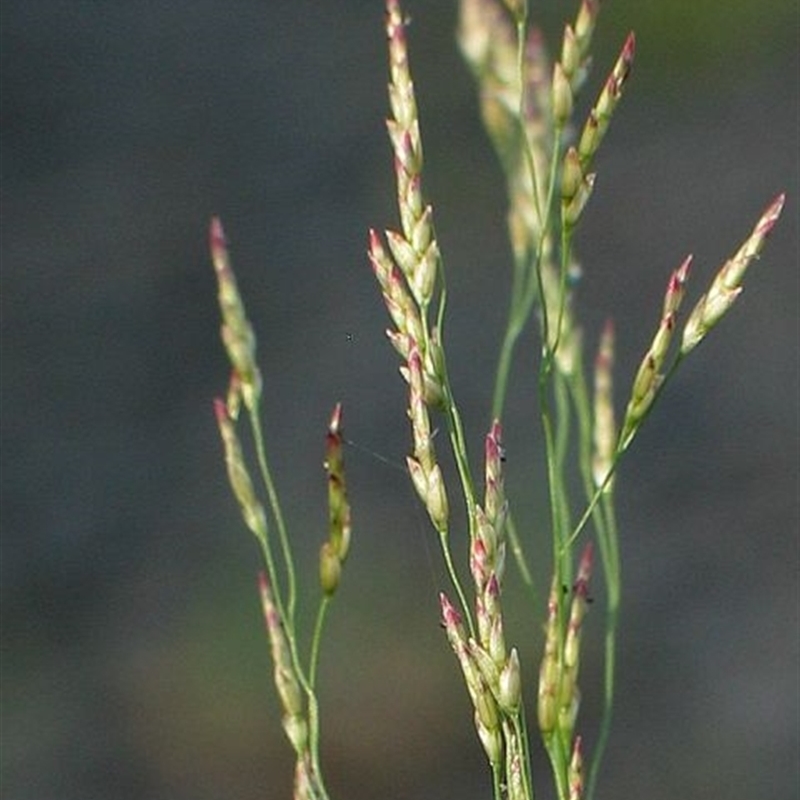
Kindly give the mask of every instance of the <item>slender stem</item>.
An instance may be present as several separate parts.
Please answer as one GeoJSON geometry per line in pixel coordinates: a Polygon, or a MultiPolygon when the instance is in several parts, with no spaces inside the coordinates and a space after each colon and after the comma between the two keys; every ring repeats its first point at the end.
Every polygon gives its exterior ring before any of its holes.
{"type": "MultiPolygon", "coordinates": [[[[458,471],[465,503],[471,542],[474,536],[475,514],[475,491],[470,469],[462,420],[451,388],[444,350],[444,315],[446,306],[447,292],[443,261],[440,260],[439,267],[441,289],[436,321],[436,331],[441,354],[441,378],[445,396],[445,412],[447,417],[449,438],[453,455],[458,471]]],[[[474,626],[464,590],[455,568],[449,544],[448,529],[439,530],[440,543],[449,577],[456,591],[471,634],[474,636],[474,626]]],[[[426,309],[422,309],[423,331],[426,338],[426,345],[430,346],[426,309]]]]}
{"type": "Polygon", "coordinates": [[[539,600],[532,574],[522,547],[516,527],[516,523],[512,513],[509,511],[506,518],[505,526],[509,544],[524,583],[528,587],[532,594],[533,605],[538,607],[539,600]]]}
{"type": "Polygon", "coordinates": [[[319,755],[320,730],[318,701],[314,692],[308,692],[309,714],[309,751],[312,763],[314,780],[316,784],[315,788],[320,800],[328,800],[329,797],[323,781],[319,755]]]}
{"type": "MultiPolygon", "coordinates": [[[[468,459],[468,455],[462,420],[450,382],[446,361],[444,345],[444,313],[447,297],[447,289],[443,261],[440,260],[439,268],[441,283],[440,300],[436,323],[436,328],[442,359],[441,369],[443,386],[445,394],[445,409],[448,421],[449,436],[461,483],[463,489],[471,541],[474,536],[475,514],[475,490],[468,459]]],[[[423,313],[423,328],[427,327],[423,313]]]]}
{"type": "Polygon", "coordinates": [[[492,418],[497,419],[502,418],[507,393],[508,381],[514,350],[518,339],[521,334],[528,315],[528,311],[521,313],[515,310],[516,304],[512,302],[512,308],[510,312],[510,319],[506,329],[500,351],[494,386],[492,406],[492,418]]]}
{"type": "MultiPolygon", "coordinates": [[[[558,472],[555,454],[554,437],[547,393],[547,377],[544,373],[540,375],[539,389],[541,412],[541,419],[544,435],[550,511],[551,515],[551,532],[553,543],[553,571],[559,585],[565,584],[565,573],[568,549],[565,539],[566,534],[563,516],[563,505],[561,495],[562,477],[558,472]]],[[[558,615],[563,637],[563,602],[560,593],[558,599],[558,615]]]]}
{"type": "Polygon", "coordinates": [[[563,746],[562,738],[556,730],[550,734],[545,742],[546,749],[551,762],[556,783],[557,793],[559,800],[568,800],[569,795],[568,768],[568,759],[563,746]]]}
{"type": "Polygon", "coordinates": [[[682,361],[682,356],[678,354],[664,376],[658,387],[651,403],[644,415],[639,419],[635,428],[625,440],[618,443],[612,462],[602,484],[595,489],[582,514],[565,543],[565,546],[571,546],[581,533],[591,517],[596,507],[602,498],[617,469],[622,457],[628,450],[633,440],[638,433],[644,421],[649,415],[682,361]]]}
{"type": "Polygon", "coordinates": [[[524,706],[521,705],[519,711],[513,716],[512,721],[516,735],[521,744],[522,750],[522,758],[523,780],[527,793],[527,797],[533,800],[535,795],[533,781],[533,776],[530,755],[530,745],[527,728],[524,706]]]}
{"type": "Polygon", "coordinates": [[[607,496],[604,500],[605,514],[607,525],[606,536],[599,537],[600,548],[606,579],[608,596],[607,601],[607,613],[604,650],[604,685],[603,708],[600,729],[592,758],[587,785],[586,800],[592,800],[594,793],[611,726],[615,686],[615,671],[616,635],[620,604],[621,580],[617,548],[617,528],[612,499],[607,496]]]}
{"type": "MultiPolygon", "coordinates": [[[[555,347],[550,348],[549,328],[550,324],[541,268],[545,242],[549,231],[558,170],[562,131],[558,126],[554,132],[554,137],[551,158],[551,168],[549,178],[545,217],[537,249],[537,254],[534,272],[535,287],[531,286],[531,295],[536,288],[540,296],[542,321],[542,345],[544,354],[543,367],[546,372],[555,355],[555,347]]],[[[555,345],[557,346],[560,328],[559,324],[555,345]]]]}
{"type": "Polygon", "coordinates": [[[458,596],[462,611],[463,616],[466,620],[471,638],[475,636],[475,632],[473,620],[463,587],[459,579],[453,562],[448,540],[448,531],[444,530],[439,532],[440,543],[448,574],[458,596]]]}
{"type": "Polygon", "coordinates": [[[493,791],[494,800],[504,800],[505,794],[503,781],[504,771],[502,763],[496,763],[491,765],[492,767],[493,791]]]}
{"type": "Polygon", "coordinates": [[[287,620],[293,623],[295,614],[296,600],[296,582],[294,564],[286,527],[279,500],[267,461],[263,433],[257,408],[250,410],[249,416],[254,438],[258,463],[278,532],[282,554],[286,571],[287,589],[287,620]]]}
{"type": "Polygon", "coordinates": [[[316,675],[319,658],[319,649],[321,640],[321,636],[327,611],[330,605],[331,598],[327,595],[323,595],[318,609],[312,639],[308,673],[308,679],[309,687],[313,690],[315,689],[316,675]]]}

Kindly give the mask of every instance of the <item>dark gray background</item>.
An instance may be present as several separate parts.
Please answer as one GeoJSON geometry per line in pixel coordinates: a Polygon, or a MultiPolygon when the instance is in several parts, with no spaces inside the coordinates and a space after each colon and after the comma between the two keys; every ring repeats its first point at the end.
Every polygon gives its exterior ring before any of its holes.
{"type": "MultiPolygon", "coordinates": [[[[259,340],[270,453],[309,587],[325,518],[321,440],[334,401],[344,401],[347,434],[361,446],[401,464],[409,439],[396,358],[383,338],[386,316],[364,255],[367,227],[395,225],[390,151],[384,133],[386,75],[381,2],[240,1],[157,2],[4,2],[2,14],[2,790],[6,800],[288,798],[292,760],[280,732],[255,589],[258,556],[228,492],[209,400],[226,388],[213,278],[205,247],[208,216],[221,213],[259,340]]],[[[620,692],[600,797],[787,799],[798,786],[798,444],[797,9],[789,0],[751,0],[735,3],[616,1],[603,8],[589,97],[594,95],[629,27],[638,30],[635,74],[597,163],[600,178],[578,242],[586,274],[577,300],[590,350],[606,315],[614,315],[618,333],[618,407],[657,319],[665,278],[689,251],[697,256],[688,302],[692,302],[778,190],[789,191],[785,214],[734,311],[685,365],[623,467],[618,485],[625,582],[619,666],[620,692]]],[[[486,798],[491,792],[463,686],[437,621],[438,550],[400,471],[352,447],[347,454],[355,526],[354,545],[323,647],[321,698],[330,789],[341,798],[486,798]]],[[[502,181],[477,120],[473,88],[453,44],[454,4],[414,2],[410,33],[428,165],[426,191],[433,200],[451,288],[448,352],[474,455],[480,453],[509,280],[502,181]]],[[[530,334],[515,370],[507,428],[509,491],[528,529],[543,532],[545,513],[530,334]]],[[[590,740],[596,732],[599,612],[588,621],[582,727],[590,740]]],[[[532,698],[540,640],[539,615],[511,612],[508,637],[520,647],[532,698]]],[[[551,42],[574,6],[542,3],[551,42]]],[[[547,556],[540,556],[536,573],[545,581],[547,556]]],[[[536,797],[552,797],[545,779],[536,797]]]]}

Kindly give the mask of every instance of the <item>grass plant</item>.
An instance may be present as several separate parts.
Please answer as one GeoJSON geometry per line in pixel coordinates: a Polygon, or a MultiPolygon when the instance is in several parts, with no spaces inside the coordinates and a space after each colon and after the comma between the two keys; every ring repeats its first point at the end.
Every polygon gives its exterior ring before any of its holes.
{"type": "MultiPolygon", "coordinates": [[[[391,322],[386,334],[398,358],[406,389],[411,442],[407,473],[435,532],[449,580],[440,593],[441,620],[470,699],[473,725],[488,765],[494,800],[533,800],[537,788],[550,779],[559,800],[595,798],[616,695],[615,659],[622,584],[614,486],[622,460],[679,367],[736,302],[748,266],[757,258],[782,209],[785,196],[777,195],[687,314],[681,314],[693,257],[688,256],[667,276],[661,312],[629,388],[620,425],[615,421],[614,328],[609,321],[600,333],[591,371],[587,369],[584,338],[576,313],[574,277],[580,270],[573,237],[593,192],[595,156],[620,105],[634,61],[636,39],[628,34],[585,119],[575,119],[575,99],[590,88],[591,47],[600,11],[600,0],[583,0],[564,31],[557,58],[550,57],[540,30],[530,21],[526,0],[460,0],[458,42],[476,82],[482,118],[507,181],[509,235],[513,260],[507,325],[498,357],[488,429],[483,435],[484,467],[480,481],[472,475],[468,446],[475,446],[475,433],[466,432],[448,373],[446,269],[436,234],[433,208],[424,191],[421,129],[410,66],[407,26],[398,0],[386,0],[390,112],[387,128],[393,152],[399,223],[395,229],[368,232],[368,258],[391,322]],[[530,610],[545,632],[538,669],[523,664],[504,619],[502,589],[510,571],[531,585],[530,547],[504,489],[505,462],[502,423],[514,354],[522,333],[532,326],[537,331],[537,405],[545,450],[549,498],[550,553],[533,555],[552,560],[552,575],[546,607],[530,610]],[[581,735],[580,702],[581,641],[596,560],[605,589],[602,717],[593,743],[581,735]],[[451,503],[463,504],[469,545],[466,563],[452,547],[451,503]],[[448,433],[443,443],[456,465],[457,482],[446,483],[432,433],[439,425],[448,433]],[[550,776],[533,775],[531,752],[542,745],[549,758],[550,776]],[[577,474],[584,495],[577,502],[567,489],[577,474]]],[[[341,405],[334,406],[326,436],[329,525],[319,556],[319,591],[299,596],[291,538],[272,479],[260,422],[261,378],[256,356],[256,339],[235,281],[220,221],[213,219],[209,243],[219,287],[223,340],[232,368],[227,398],[214,401],[230,483],[246,524],[258,542],[264,563],[259,585],[285,734],[296,756],[294,800],[326,800],[316,671],[326,614],[339,586],[352,537],[344,467],[341,405]],[[300,601],[317,604],[309,652],[301,650],[297,608],[300,601]],[[244,417],[254,444],[255,465],[247,465],[239,438],[244,417]]]]}

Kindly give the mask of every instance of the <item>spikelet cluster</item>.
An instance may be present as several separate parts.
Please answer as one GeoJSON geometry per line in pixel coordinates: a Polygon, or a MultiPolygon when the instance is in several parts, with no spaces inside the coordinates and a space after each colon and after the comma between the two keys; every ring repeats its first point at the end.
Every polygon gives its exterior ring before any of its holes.
{"type": "Polygon", "coordinates": [[[664,378],[663,368],[675,330],[678,312],[685,293],[685,286],[692,261],[690,254],[670,276],[665,293],[660,321],[652,341],[638,368],[633,384],[620,436],[620,449],[625,449],[652,405],[664,378]]]}
{"type": "MultiPolygon", "coordinates": [[[[630,72],[635,52],[635,36],[631,31],[625,42],[616,62],[587,118],[577,145],[569,148],[564,156],[561,187],[562,223],[568,230],[575,226],[591,196],[595,181],[595,174],[590,170],[593,159],[606,133],[612,116],[622,96],[622,89],[630,72]]],[[[562,81],[562,94],[571,96],[570,82],[564,77],[562,81]]]]}
{"type": "Polygon", "coordinates": [[[409,67],[405,23],[397,0],[387,0],[386,29],[389,47],[390,82],[388,86],[391,114],[387,127],[393,150],[401,231],[386,230],[384,236],[387,248],[376,231],[371,230],[369,236],[369,258],[394,327],[386,334],[404,362],[400,370],[409,387],[408,415],[411,422],[414,453],[406,459],[412,482],[436,529],[442,534],[447,528],[449,509],[442,473],[435,454],[428,408],[442,406],[446,395],[442,352],[437,330],[429,324],[428,311],[436,293],[436,280],[440,265],[440,254],[434,231],[432,207],[424,202],[421,185],[423,157],[416,100],[409,67]]]}
{"type": "MultiPolygon", "coordinates": [[[[772,201],[762,214],[748,237],[733,256],[719,269],[709,288],[696,303],[683,328],[674,365],[693,350],[728,311],[743,290],[742,281],[751,262],[758,257],[768,236],[779,218],[786,198],[782,193],[772,201]]],[[[619,452],[624,451],[629,445],[652,406],[664,382],[666,361],[677,325],[678,312],[682,301],[692,259],[691,255],[672,273],[667,286],[660,321],[653,339],[638,368],[631,391],[617,446],[619,452]]]]}
{"type": "Polygon", "coordinates": [[[555,575],[548,602],[548,615],[545,628],[545,645],[539,677],[537,712],[539,727],[546,741],[556,735],[561,741],[572,748],[576,747],[573,740],[575,725],[580,704],[580,692],[578,684],[581,636],[583,621],[588,609],[588,588],[592,567],[592,544],[588,543],[583,550],[573,591],[568,618],[564,627],[560,617],[560,593],[562,589],[555,575]]]}
{"type": "Polygon", "coordinates": [[[234,420],[229,413],[227,404],[219,398],[214,400],[214,410],[224,449],[228,479],[238,503],[245,523],[252,533],[262,542],[266,540],[267,532],[267,523],[264,508],[256,494],[253,483],[244,459],[240,441],[235,428],[234,420]]]}
{"type": "Polygon", "coordinates": [[[475,505],[475,534],[471,542],[470,565],[475,594],[476,637],[468,636],[459,615],[445,594],[441,594],[442,618],[449,641],[459,661],[475,711],[475,726],[490,762],[497,765],[504,759],[510,797],[524,797],[523,745],[511,720],[520,712],[522,699],[519,655],[516,648],[506,649],[501,604],[501,589],[505,566],[505,526],[507,507],[503,485],[504,452],[501,439],[502,432],[499,421],[494,421],[485,441],[485,491],[483,505],[475,505]]]}
{"type": "Polygon", "coordinates": [[[220,219],[215,217],[211,220],[209,234],[209,246],[218,284],[218,299],[222,317],[221,335],[233,372],[231,381],[241,395],[248,409],[254,410],[261,395],[262,385],[261,375],[256,362],[256,341],[254,332],[247,316],[230,262],[226,240],[220,219]]]}
{"type": "Polygon", "coordinates": [[[544,214],[547,202],[546,177],[552,151],[553,129],[551,102],[551,67],[541,31],[533,26],[528,27],[522,75],[518,67],[516,27],[496,0],[460,0],[458,39],[461,50],[475,77],[478,87],[482,119],[505,172],[509,196],[508,227],[517,271],[529,271],[539,252],[543,269],[557,273],[553,258],[553,247],[544,214]]]}
{"type": "Polygon", "coordinates": [[[262,608],[271,649],[274,672],[274,682],[282,705],[284,730],[297,755],[302,758],[308,747],[308,727],[302,690],[291,656],[291,651],[267,576],[262,572],[259,576],[259,588],[262,604],[262,608]]]}
{"type": "Polygon", "coordinates": [[[758,257],[768,236],[779,218],[785,202],[785,194],[779,194],[762,214],[751,233],[737,251],[719,270],[707,292],[701,297],[688,318],[682,334],[681,354],[686,354],[695,348],[731,307],[741,292],[744,275],[751,262],[758,257]]]}
{"type": "MultiPolygon", "coordinates": [[[[509,194],[508,224],[515,262],[515,299],[530,295],[533,282],[540,293],[542,324],[548,350],[562,373],[571,376],[577,365],[581,335],[574,322],[569,281],[564,281],[556,264],[551,224],[548,213],[549,166],[554,158],[553,143],[558,140],[559,132],[568,128],[575,98],[584,83],[590,64],[590,44],[599,11],[599,1],[584,0],[573,23],[565,27],[560,59],[552,67],[539,28],[527,26],[523,64],[518,64],[516,30],[517,14],[511,20],[496,0],[464,0],[460,3],[459,44],[479,86],[482,118],[505,170],[509,194]]],[[[587,133],[583,163],[574,146],[565,154],[562,170],[562,221],[568,227],[573,227],[590,196],[595,177],[588,172],[589,148],[596,150],[621,91],[633,55],[632,37],[590,116],[594,130],[603,129],[591,140],[587,133]]],[[[570,262],[569,275],[578,275],[578,265],[570,262]]]]}

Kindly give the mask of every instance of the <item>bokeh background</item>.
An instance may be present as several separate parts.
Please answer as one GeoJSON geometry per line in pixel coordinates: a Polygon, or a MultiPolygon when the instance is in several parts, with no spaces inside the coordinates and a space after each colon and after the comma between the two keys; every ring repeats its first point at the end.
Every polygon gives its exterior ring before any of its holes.
{"type": "MultiPolygon", "coordinates": [[[[390,154],[384,131],[386,71],[380,0],[206,0],[159,2],[12,0],[2,7],[2,786],[6,800],[185,800],[289,798],[291,757],[280,731],[255,587],[258,556],[228,491],[210,401],[227,383],[205,233],[210,213],[223,215],[242,289],[259,333],[268,444],[307,586],[314,587],[316,549],[324,534],[323,433],[333,402],[344,402],[355,539],[323,647],[321,687],[325,762],[333,795],[350,798],[486,798],[491,790],[460,678],[438,624],[436,594],[443,578],[436,545],[400,469],[409,439],[396,360],[383,336],[386,317],[365,257],[366,228],[395,225],[390,154]]],[[[596,68],[581,107],[594,95],[629,27],[638,31],[636,72],[598,160],[599,181],[578,242],[585,270],[577,302],[591,348],[606,315],[617,320],[619,405],[655,324],[666,276],[689,251],[696,255],[690,303],[779,189],[790,193],[784,215],[736,308],[683,368],[622,468],[618,490],[625,581],[619,664],[620,695],[599,797],[783,799],[798,788],[798,11],[792,0],[618,0],[604,8],[597,37],[596,68]]],[[[427,194],[433,199],[450,282],[449,360],[475,455],[480,452],[509,279],[502,182],[477,118],[473,87],[454,45],[455,3],[409,2],[411,43],[427,158],[427,194]]],[[[506,427],[510,492],[533,539],[546,527],[538,430],[531,355],[516,363],[506,427]]],[[[589,741],[596,733],[599,616],[589,620],[582,720],[589,741]]],[[[514,614],[508,637],[520,645],[526,677],[534,681],[541,634],[537,613],[514,614]]],[[[553,44],[575,4],[535,2],[553,44]]],[[[537,797],[553,797],[543,780],[537,797]]]]}

